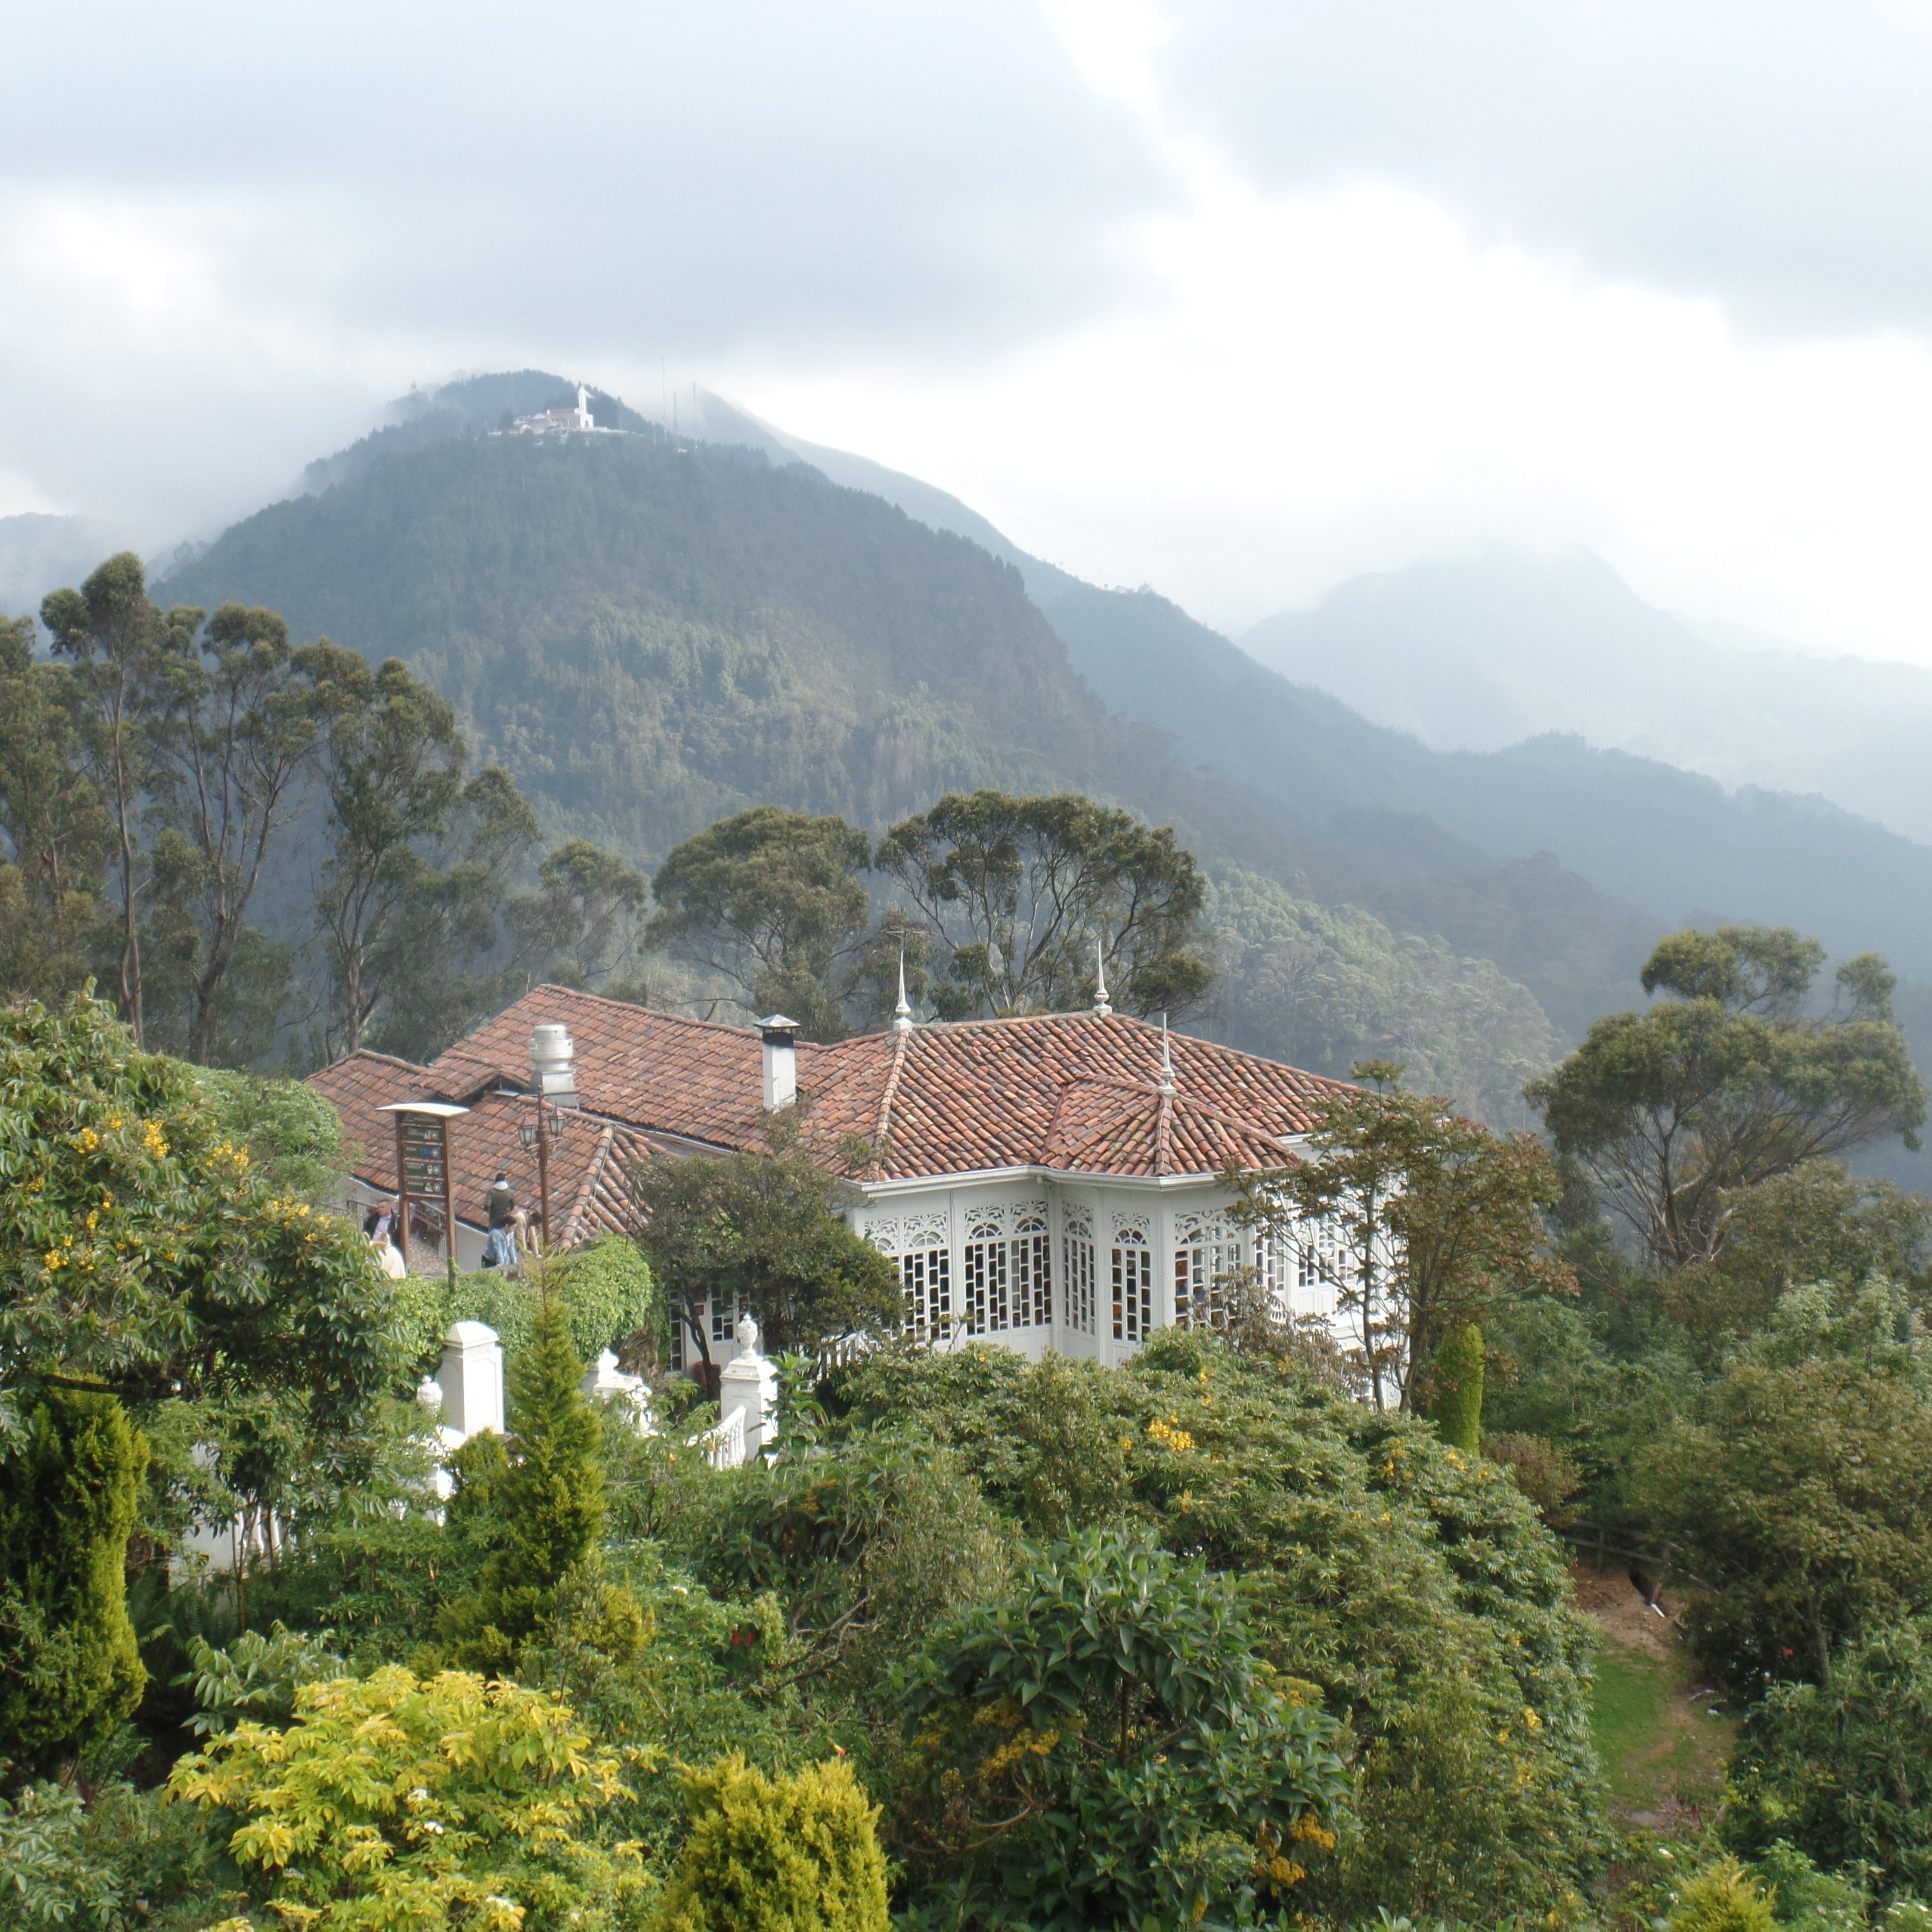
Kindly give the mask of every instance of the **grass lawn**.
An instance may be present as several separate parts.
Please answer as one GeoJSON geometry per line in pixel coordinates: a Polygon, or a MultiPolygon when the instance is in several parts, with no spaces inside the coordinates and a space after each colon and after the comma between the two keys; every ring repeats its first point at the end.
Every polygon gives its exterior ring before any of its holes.
{"type": "Polygon", "coordinates": [[[1695,1817],[1708,1818],[1720,1795],[1724,1765],[1736,1729],[1732,1720],[1712,1715],[1712,1698],[1691,1696],[1696,1688],[1684,1652],[1672,1642],[1636,1642],[1599,1616],[1605,1634],[1598,1653],[1592,1718],[1594,1742],[1603,1765],[1612,1813],[1627,1822],[1671,1831],[1694,1828],[1695,1817]]]}

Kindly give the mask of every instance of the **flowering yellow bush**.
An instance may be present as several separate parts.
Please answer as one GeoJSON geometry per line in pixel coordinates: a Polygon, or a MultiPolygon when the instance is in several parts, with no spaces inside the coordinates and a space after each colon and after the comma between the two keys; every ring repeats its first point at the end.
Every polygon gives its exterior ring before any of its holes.
{"type": "Polygon", "coordinates": [[[638,1845],[596,1842],[599,1809],[626,1794],[616,1760],[594,1752],[570,1708],[547,1694],[454,1671],[420,1680],[404,1667],[388,1667],[364,1680],[343,1679],[302,1688],[286,1731],[249,1721],[177,1762],[169,1783],[173,1796],[232,1821],[227,1847],[237,1864],[255,1874],[262,1899],[292,1932],[350,1932],[350,1928],[464,1928],[464,1932],[510,1932],[564,1924],[586,1932],[634,1924],[652,1891],[638,1845]]]}

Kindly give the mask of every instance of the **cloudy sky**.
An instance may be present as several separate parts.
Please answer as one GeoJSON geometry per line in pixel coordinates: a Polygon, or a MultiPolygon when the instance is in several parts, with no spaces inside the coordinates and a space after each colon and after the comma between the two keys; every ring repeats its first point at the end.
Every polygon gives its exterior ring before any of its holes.
{"type": "Polygon", "coordinates": [[[1932,5],[1788,0],[1052,0],[688,5],[337,0],[327,9],[182,0],[166,8],[73,0],[10,15],[0,208],[0,509],[84,512],[154,548],[284,494],[304,462],[369,428],[386,398],[457,372],[537,364],[600,382],[647,408],[667,382],[700,381],[797,434],[865,452],[957,492],[1028,548],[1102,583],[1152,584],[1232,629],[1360,570],[1494,545],[1597,550],[1658,602],[1808,644],[1932,661],[1932,5]]]}

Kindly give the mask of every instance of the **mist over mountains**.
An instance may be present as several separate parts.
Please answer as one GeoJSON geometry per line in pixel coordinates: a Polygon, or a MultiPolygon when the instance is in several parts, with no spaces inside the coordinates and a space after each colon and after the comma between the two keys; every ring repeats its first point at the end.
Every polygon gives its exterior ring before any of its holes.
{"type": "MultiPolygon", "coordinates": [[[[1820,937],[1838,956],[1880,950],[1907,980],[1932,984],[1932,849],[1817,796],[1724,784],[1691,769],[1538,728],[1602,716],[1633,734],[1671,714],[1676,668],[1741,664],[1636,600],[1604,566],[1487,561],[1358,580],[1306,616],[1271,620],[1237,646],[1156,594],[1101,590],[1025,554],[957,498],[863,458],[796,440],[701,392],[681,394],[679,434],[594,390],[597,424],[632,434],[536,439],[488,434],[511,418],[575,398],[562,378],[531,370],[465,380],[401,405],[391,424],[309,469],[302,494],[257,512],[171,569],[157,595],[211,607],[230,597],[281,610],[296,632],[404,658],[455,702],[481,756],[506,763],[556,836],[580,832],[653,866],[680,838],[754,802],[843,814],[875,831],[949,788],[1083,789],[1174,825],[1213,875],[1226,980],[1210,1028],[1238,1043],[1329,1071],[1364,1052],[1394,1057],[1494,1120],[1519,1118],[1518,1088],[1604,1012],[1637,1004],[1636,968],[1663,930],[1722,918],[1790,922],[1820,937]]],[[[1699,741],[1685,677],[1681,737],[1699,741]]]]}
{"type": "Polygon", "coordinates": [[[1917,839],[1932,838],[1932,793],[1921,749],[1932,716],[1932,669],[1778,650],[1731,628],[1722,646],[1696,627],[1645,603],[1601,560],[1586,556],[1554,560],[1506,554],[1420,566],[1346,582],[1312,610],[1265,619],[1238,639],[1244,650],[1288,679],[1327,691],[1368,718],[1411,733],[1436,750],[1497,751],[1544,733],[1577,734],[1594,745],[1646,755],[1738,785],[1819,795],[1917,839]]]}

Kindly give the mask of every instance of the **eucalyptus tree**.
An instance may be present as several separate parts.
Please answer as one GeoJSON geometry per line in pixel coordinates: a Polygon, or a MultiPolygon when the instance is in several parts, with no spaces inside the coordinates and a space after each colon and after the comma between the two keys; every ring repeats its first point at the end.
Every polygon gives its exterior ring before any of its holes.
{"type": "Polygon", "coordinates": [[[1826,957],[1822,945],[1788,928],[1738,926],[1677,933],[1659,943],[1641,974],[1644,991],[1660,996],[1650,1008],[1599,1019],[1574,1054],[1527,1090],[1561,1153],[1580,1164],[1604,1203],[1628,1225],[1657,1266],[1670,1271],[1718,1257],[1741,1191],[1894,1133],[1916,1148],[1928,1096],[1889,1004],[1895,978],[1876,954],[1862,954],[1838,968],[1830,1006],[1818,1011],[1814,990],[1826,957]]]}
{"type": "Polygon", "coordinates": [[[729,979],[754,1012],[783,1011],[796,1019],[807,1040],[838,1040],[847,1031],[842,969],[862,946],[871,920],[872,900],[863,878],[872,855],[867,836],[836,814],[816,816],[766,805],[722,820],[674,848],[651,883],[658,909],[646,931],[646,944],[729,979]]]}
{"type": "Polygon", "coordinates": [[[72,704],[72,668],[33,660],[32,620],[0,620],[0,834],[11,860],[0,865],[0,985],[10,994],[55,998],[78,986],[92,970],[109,918],[101,898],[104,868],[113,843],[114,827],[100,794],[80,766],[77,724],[72,704]]]}
{"type": "Polygon", "coordinates": [[[242,960],[262,950],[247,919],[272,848],[300,809],[321,739],[316,676],[337,662],[328,642],[292,650],[285,622],[274,611],[229,603],[203,626],[200,610],[171,611],[155,658],[147,736],[150,786],[164,819],[152,858],[157,917],[170,920],[188,1005],[184,1042],[188,1057],[207,1065],[254,1055],[232,1036],[231,983],[242,960]]]}
{"type": "Polygon", "coordinates": [[[1205,998],[1214,981],[1202,928],[1205,881],[1169,827],[1149,828],[1126,811],[1072,794],[1023,798],[987,790],[951,795],[894,826],[879,843],[873,863],[897,884],[934,934],[934,1005],[945,1018],[1068,1010],[1091,1001],[1102,964],[1114,1003],[1134,1013],[1184,1012],[1205,998]]]}
{"type": "Polygon", "coordinates": [[[78,749],[111,820],[118,888],[120,1008],[138,1042],[145,1033],[140,900],[145,866],[140,826],[150,754],[145,723],[154,699],[165,619],[147,596],[144,569],[138,555],[124,551],[108,559],[76,590],[59,589],[43,601],[40,620],[52,635],[54,651],[74,666],[78,749]]]}

